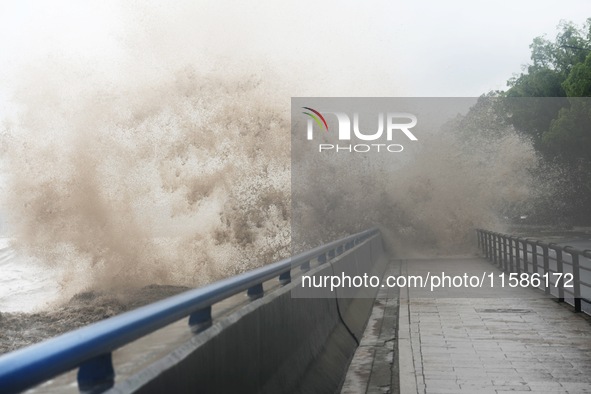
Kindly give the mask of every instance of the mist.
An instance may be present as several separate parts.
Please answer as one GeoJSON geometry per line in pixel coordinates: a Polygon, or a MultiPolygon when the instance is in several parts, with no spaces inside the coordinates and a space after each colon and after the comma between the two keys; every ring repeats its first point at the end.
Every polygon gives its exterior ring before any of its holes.
{"type": "MultiPolygon", "coordinates": [[[[370,10],[359,5],[344,12],[358,19],[357,29],[317,24],[303,4],[285,5],[273,12],[285,15],[285,19],[261,18],[261,10],[272,4],[181,2],[94,3],[88,6],[66,1],[51,9],[43,5],[29,24],[34,40],[13,46],[14,59],[1,75],[7,94],[0,144],[6,183],[0,206],[5,210],[13,248],[59,273],[59,287],[64,298],[89,288],[99,290],[153,284],[196,286],[278,260],[290,254],[292,207],[289,104],[291,96],[342,96],[397,95],[396,60],[400,54],[382,52],[378,35],[369,19],[370,10]],[[59,14],[62,25],[46,22],[59,14]]],[[[498,223],[495,206],[508,199],[521,200],[528,197],[527,182],[506,182],[502,171],[526,170],[537,164],[529,143],[508,132],[501,144],[490,146],[472,142],[469,147],[459,137],[434,133],[407,166],[372,175],[361,184],[338,183],[320,199],[301,199],[306,226],[321,229],[321,217],[334,212],[332,230],[314,238],[316,243],[370,225],[381,224],[395,248],[421,253],[446,253],[467,247],[475,225],[498,223]],[[372,214],[361,213],[355,206],[367,194],[363,184],[372,186],[372,214]]],[[[336,159],[316,180],[331,176],[330,168],[348,168],[336,159]]],[[[318,15],[327,15],[329,6],[315,5],[318,15]]]]}
{"type": "Polygon", "coordinates": [[[505,232],[512,223],[507,217],[508,207],[516,209],[541,196],[550,195],[554,189],[550,183],[541,186],[534,173],[543,163],[530,140],[510,126],[482,115],[503,99],[481,98],[406,98],[356,99],[304,98],[296,100],[292,117],[292,185],[293,227],[292,242],[296,251],[317,245],[319,239],[336,238],[374,226],[381,227],[392,256],[399,258],[470,255],[476,252],[475,228],[489,228],[505,232]],[[322,133],[312,142],[303,137],[307,118],[299,109],[305,105],[330,111],[355,109],[371,119],[361,129],[376,131],[375,113],[402,109],[416,115],[419,123],[411,130],[419,140],[410,142],[404,135],[393,141],[338,140],[336,131],[339,127],[333,116],[327,116],[329,132],[322,133]],[[363,153],[347,152],[348,142],[366,144],[373,142],[402,144],[399,153],[390,153],[384,148],[363,153]],[[318,143],[343,145],[341,151],[331,150],[319,152],[318,143]]]}

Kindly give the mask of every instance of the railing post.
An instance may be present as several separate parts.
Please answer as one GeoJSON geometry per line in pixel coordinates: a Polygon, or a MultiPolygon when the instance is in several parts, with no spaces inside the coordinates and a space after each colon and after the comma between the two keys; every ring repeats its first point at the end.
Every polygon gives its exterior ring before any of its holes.
{"type": "MultiPolygon", "coordinates": [[[[544,274],[546,274],[550,275],[549,266],[549,261],[548,246],[542,243],[540,243],[541,248],[542,246],[543,252],[543,266],[544,274]]],[[[549,281],[544,281],[545,285],[545,294],[550,294],[550,283],[546,283],[549,281]]]]}
{"type": "Polygon", "coordinates": [[[488,247],[489,261],[493,262],[494,260],[494,243],[493,245],[494,238],[492,233],[489,233],[488,236],[488,247]]]}
{"type": "Polygon", "coordinates": [[[503,268],[505,272],[508,272],[508,267],[507,248],[507,237],[503,235],[502,237],[503,247],[503,268]]]}
{"type": "Polygon", "coordinates": [[[571,255],[573,279],[574,304],[575,312],[581,312],[581,302],[580,279],[579,255],[576,251],[572,251],[573,248],[569,246],[565,246],[564,250],[571,255]]]}
{"type": "Polygon", "coordinates": [[[334,258],[335,256],[335,251],[336,250],[332,249],[328,251],[328,258],[329,260],[334,258]]]}
{"type": "Polygon", "coordinates": [[[532,241],[531,246],[531,252],[532,262],[531,260],[532,266],[532,273],[537,274],[538,272],[538,244],[532,241]]]}
{"type": "Polygon", "coordinates": [[[493,262],[496,266],[498,262],[497,257],[497,234],[495,233],[492,234],[493,242],[493,262]]]}
{"type": "Polygon", "coordinates": [[[503,250],[502,235],[501,233],[497,233],[497,248],[498,264],[500,269],[503,269],[503,250]]]}
{"type": "Polygon", "coordinates": [[[528,239],[524,239],[523,242],[523,265],[524,269],[523,272],[528,273],[528,239]]]}
{"type": "Polygon", "coordinates": [[[247,294],[249,298],[251,301],[263,297],[264,293],[263,284],[261,283],[251,287],[247,290],[247,294]]]}
{"type": "Polygon", "coordinates": [[[556,284],[558,292],[558,302],[564,302],[564,290],[563,286],[564,282],[563,274],[564,276],[563,264],[562,253],[562,249],[557,244],[556,247],[552,249],[555,250],[556,254],[557,270],[557,272],[561,273],[562,275],[559,280],[557,280],[556,284]]]}
{"type": "Polygon", "coordinates": [[[281,273],[279,277],[279,282],[281,286],[291,283],[291,270],[288,270],[288,271],[281,273]]]}
{"type": "Polygon", "coordinates": [[[78,386],[81,393],[88,394],[98,394],[114,386],[115,374],[112,362],[112,353],[106,353],[87,360],[80,365],[77,375],[78,386]]]}
{"type": "Polygon", "coordinates": [[[521,258],[520,253],[520,241],[518,236],[515,240],[516,253],[515,254],[515,262],[516,266],[515,267],[515,271],[516,273],[520,273],[520,262],[521,258]]]}
{"type": "Polygon", "coordinates": [[[209,306],[194,312],[190,314],[188,323],[192,332],[195,333],[199,333],[210,327],[212,324],[212,317],[211,313],[213,307],[209,306]]]}
{"type": "Polygon", "coordinates": [[[300,271],[305,272],[307,272],[310,268],[310,261],[306,261],[300,265],[300,271]]]}
{"type": "Polygon", "coordinates": [[[503,236],[501,233],[497,233],[498,240],[499,254],[499,267],[502,271],[503,267],[503,236]]]}
{"type": "Polygon", "coordinates": [[[509,239],[509,272],[513,272],[514,266],[513,246],[513,240],[514,242],[513,236],[509,236],[508,241],[509,239]]]}

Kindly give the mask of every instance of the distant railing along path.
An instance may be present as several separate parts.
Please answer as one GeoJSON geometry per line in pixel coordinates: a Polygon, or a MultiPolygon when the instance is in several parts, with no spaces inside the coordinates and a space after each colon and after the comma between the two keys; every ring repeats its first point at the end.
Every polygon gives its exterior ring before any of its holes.
{"type": "Polygon", "coordinates": [[[538,240],[499,233],[486,230],[477,229],[478,245],[484,256],[508,274],[515,273],[517,281],[523,279],[531,283],[534,287],[542,289],[547,294],[556,296],[559,302],[571,302],[576,312],[588,312],[589,308],[582,308],[582,302],[591,306],[591,250],[583,250],[554,243],[548,243],[538,240]]]}

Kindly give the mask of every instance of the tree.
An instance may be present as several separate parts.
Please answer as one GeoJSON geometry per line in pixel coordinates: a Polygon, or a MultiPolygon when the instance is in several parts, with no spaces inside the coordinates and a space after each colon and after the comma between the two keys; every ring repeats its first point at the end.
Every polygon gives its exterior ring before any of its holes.
{"type": "Polygon", "coordinates": [[[559,111],[558,116],[552,121],[548,130],[543,135],[543,143],[549,151],[553,152],[564,161],[572,164],[582,159],[591,162],[591,100],[586,98],[570,98],[570,106],[563,108],[559,111]]]}
{"type": "Polygon", "coordinates": [[[536,37],[530,46],[532,63],[519,75],[508,80],[509,89],[501,95],[506,98],[498,107],[506,117],[508,123],[514,126],[516,130],[531,137],[535,148],[545,159],[548,169],[558,177],[563,186],[557,188],[555,197],[549,200],[553,205],[555,201],[562,201],[564,208],[560,214],[580,218],[587,222],[591,222],[591,98],[591,62],[591,17],[580,29],[571,22],[561,22],[558,27],[558,33],[553,41],[543,37],[536,37]]]}
{"type": "Polygon", "coordinates": [[[537,149],[543,154],[552,156],[559,155],[571,156],[566,152],[570,142],[556,150],[555,144],[570,141],[579,136],[577,132],[565,127],[567,123],[572,126],[580,120],[580,114],[566,110],[571,104],[568,100],[558,99],[564,97],[578,97],[591,96],[591,17],[583,27],[579,28],[571,22],[562,21],[558,26],[559,30],[554,42],[542,37],[536,37],[530,45],[532,64],[528,66],[526,72],[507,81],[510,88],[504,95],[508,98],[506,108],[511,124],[518,130],[531,136],[537,149]],[[563,118],[551,130],[553,122],[559,118],[563,118]],[[578,117],[577,119],[567,120],[568,115],[578,117]],[[575,133],[570,137],[565,135],[569,133],[575,133]],[[518,98],[530,98],[522,101],[518,98]]]}
{"type": "Polygon", "coordinates": [[[568,97],[591,97],[591,51],[587,51],[589,52],[584,62],[575,65],[570,72],[566,80],[561,84],[568,97]]]}

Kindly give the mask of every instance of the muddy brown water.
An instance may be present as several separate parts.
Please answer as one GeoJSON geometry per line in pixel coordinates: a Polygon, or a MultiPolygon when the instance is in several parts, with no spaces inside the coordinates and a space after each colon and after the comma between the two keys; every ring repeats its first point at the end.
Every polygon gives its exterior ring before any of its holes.
{"type": "Polygon", "coordinates": [[[95,291],[90,291],[79,293],[73,297],[67,302],[50,310],[33,313],[0,313],[0,355],[44,340],[75,329],[116,315],[182,292],[190,289],[182,286],[150,285],[141,288],[117,293],[103,293],[95,291]]]}

